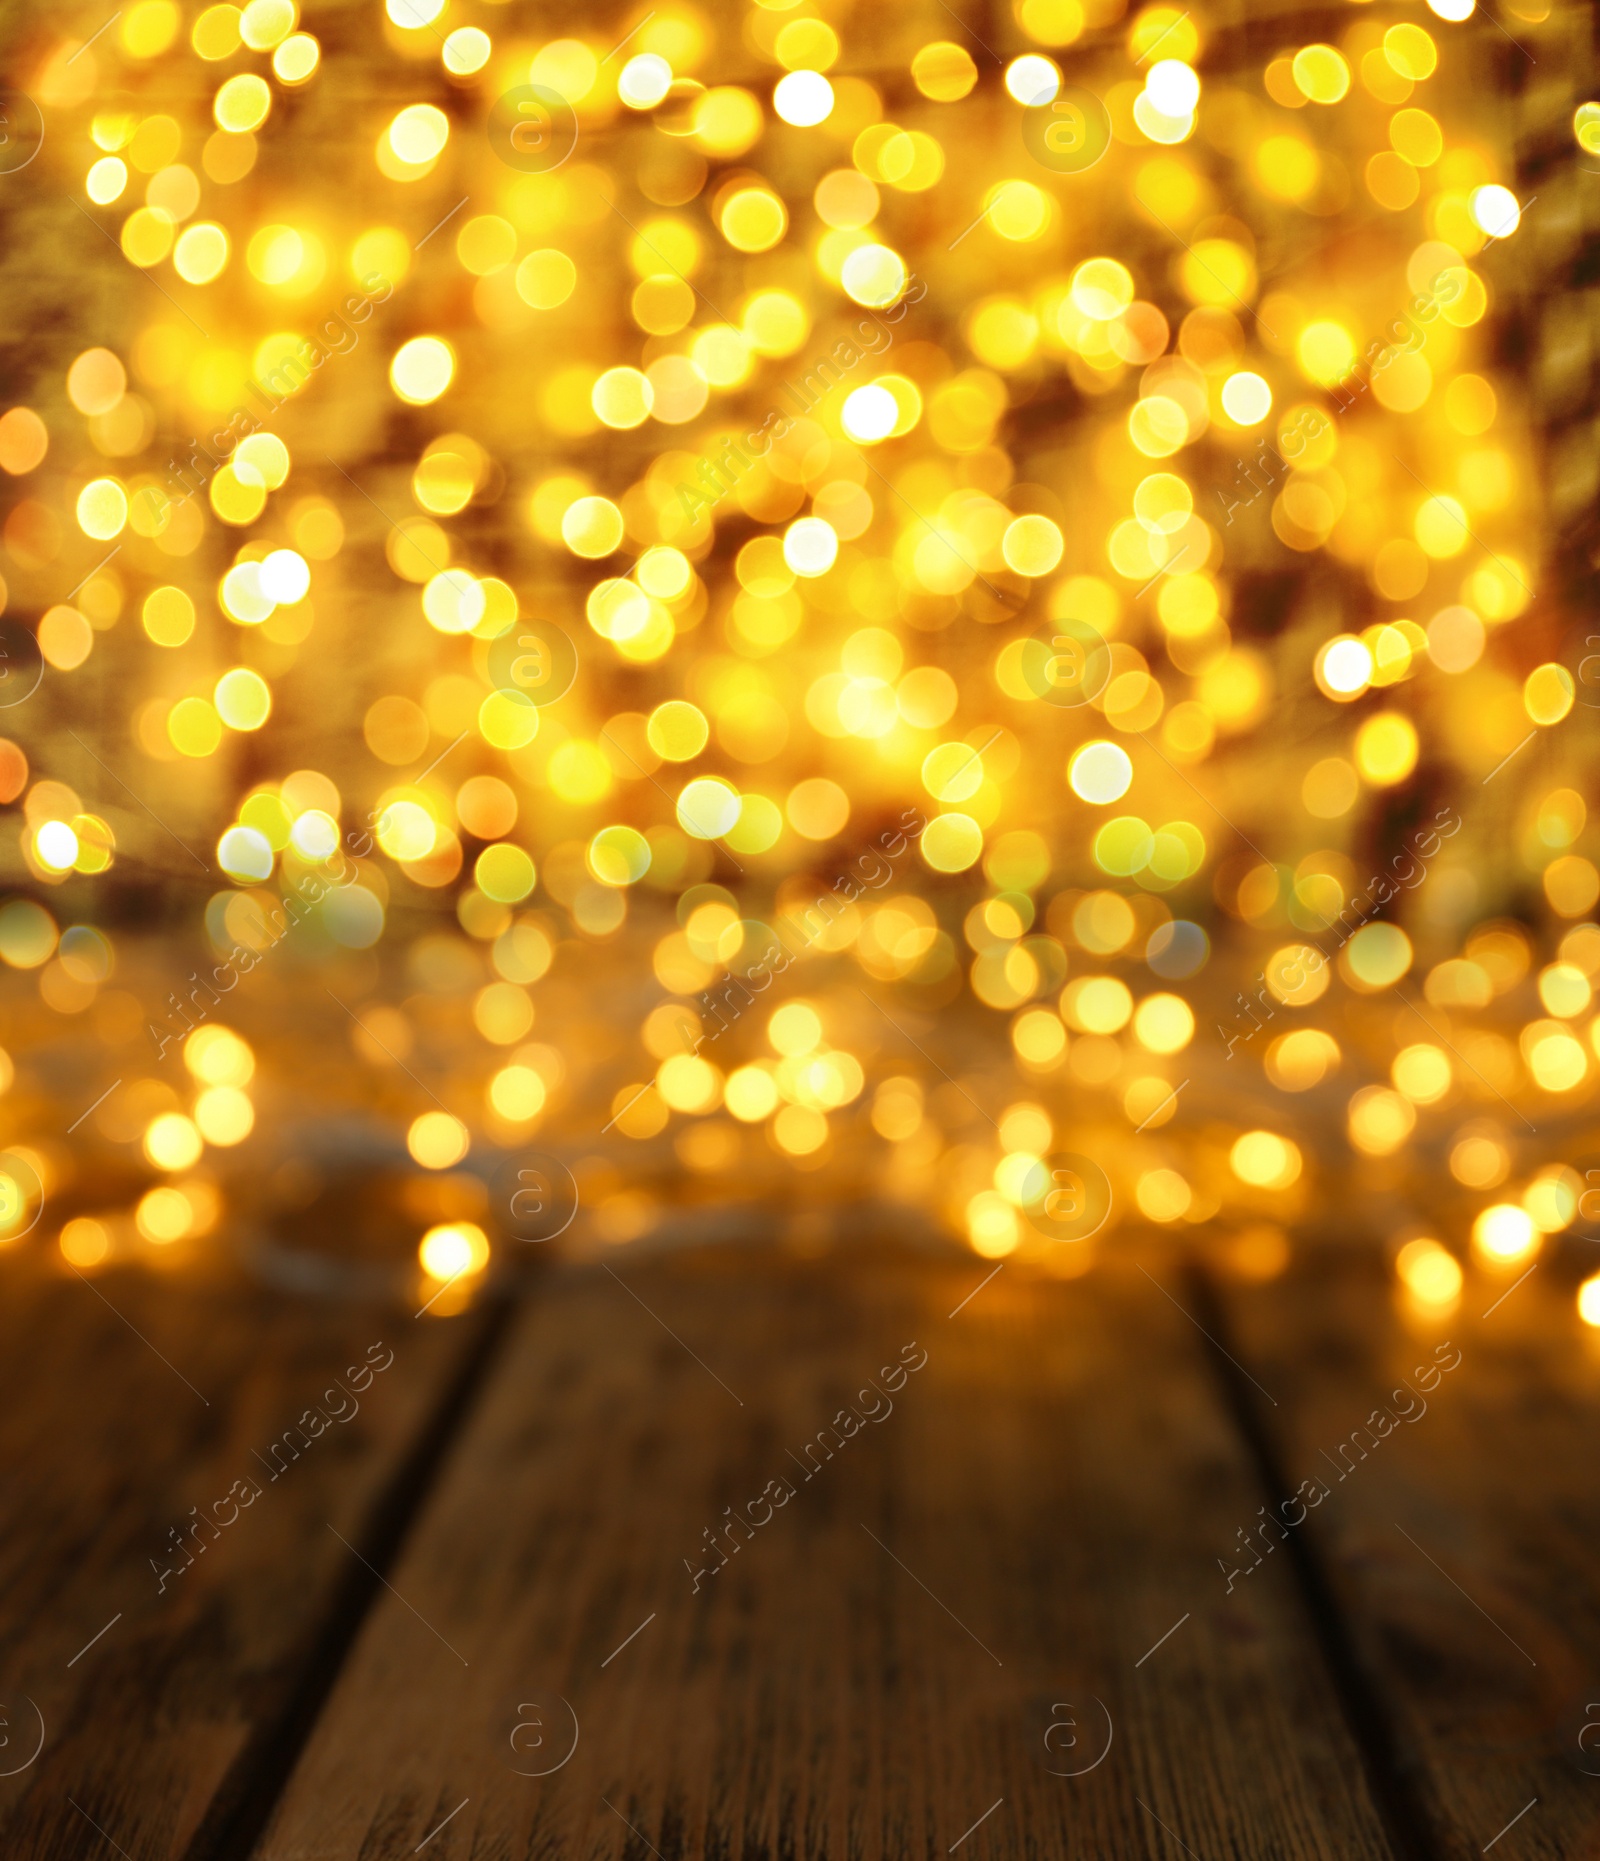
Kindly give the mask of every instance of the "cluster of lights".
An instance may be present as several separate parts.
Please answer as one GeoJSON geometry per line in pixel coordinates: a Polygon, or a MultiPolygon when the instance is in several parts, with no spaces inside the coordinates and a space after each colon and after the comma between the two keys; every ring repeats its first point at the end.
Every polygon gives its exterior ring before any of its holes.
{"type": "MultiPolygon", "coordinates": [[[[150,299],[65,371],[71,413],[0,415],[0,467],[19,488],[4,534],[51,670],[96,679],[114,654],[145,783],[213,777],[215,891],[200,926],[217,955],[273,947],[289,900],[309,901],[322,951],[378,951],[459,1000],[449,1102],[414,1116],[405,1141],[418,1170],[449,1177],[473,1151],[591,1115],[624,1150],[668,1140],[690,1174],[727,1172],[756,1132],[785,1167],[842,1170],[855,1133],[889,1147],[895,1192],[929,1199],[989,1257],[1032,1246],[1038,1171],[1086,1116],[1117,1183],[1115,1222],[1240,1222],[1263,1273],[1332,1159],[1304,1107],[1336,1094],[1336,1155],[1379,1170],[1443,1135],[1475,1271],[1517,1264],[1578,1219],[1572,1171],[1516,1155],[1495,1100],[1579,1105],[1600,1077],[1600,882],[1579,787],[1515,762],[1458,845],[1520,863],[1545,922],[1512,922],[1456,851],[1417,851],[1418,905],[1362,922],[1364,825],[1404,808],[1423,772],[1453,767],[1467,801],[1530,730],[1556,748],[1579,700],[1578,669],[1524,645],[1542,538],[1521,496],[1529,443],[1488,362],[1494,260],[1523,213],[1452,74],[1451,39],[1471,0],[1433,0],[1429,24],[1356,21],[1332,43],[1286,43],[1248,74],[1208,61],[1205,17],[1170,4],[1018,0],[1019,49],[995,80],[951,40],[916,49],[896,122],[829,22],[760,0],[742,26],[763,82],[716,82],[711,22],[685,1],[643,13],[615,56],[584,29],[536,45],[450,19],[450,0],[386,0],[365,53],[394,72],[344,198],[319,200],[293,97],[351,83],[287,0],[206,6],[185,29],[174,0],[136,0],[100,45],[58,47],[39,80],[52,106],[81,116],[82,194],[133,265],[231,337],[201,340],[150,299]],[[998,1150],[933,1076],[897,1071],[839,964],[869,989],[978,1010],[958,1040],[1003,1042],[1024,1095],[997,1112],[998,1150]],[[533,1038],[541,984],[575,937],[648,996],[629,1052],[580,1107],[558,1046],[533,1038]],[[527,85],[571,112],[572,158],[520,166],[496,147],[495,100],[527,85]],[[777,945],[811,962],[725,1035],[699,998],[777,945]],[[1258,1101],[1250,1128],[1211,1132],[1180,1096],[1190,1065],[1244,1069],[1258,1101]],[[1264,261],[1376,213],[1375,262],[1359,277],[1264,261]],[[529,703],[506,668],[551,652],[528,622],[558,621],[583,669],[569,696],[529,703]],[[1302,589],[1273,630],[1240,609],[1251,585],[1322,558],[1345,579],[1337,602],[1302,589]],[[187,64],[204,108],[107,103],[117,73],[187,64]],[[1086,106],[1063,61],[1092,26],[1105,131],[1105,157],[1077,165],[1086,106]],[[173,477],[155,434],[227,431],[209,470],[173,477]],[[913,814],[920,826],[826,911],[836,872],[913,814]],[[107,562],[60,600],[71,531],[107,562]],[[1389,1015],[1414,977],[1439,1028],[1389,1015]],[[1057,679],[1075,653],[1098,672],[1065,706],[1057,679]],[[348,448],[328,427],[316,403],[352,410],[348,448]]],[[[60,1244],[80,1267],[211,1230],[205,1156],[251,1135],[251,1048],[216,1023],[185,1039],[193,1101],[164,1103],[136,1135],[156,1181],[127,1223],[80,1217],[60,1244]]],[[[0,766],[31,881],[83,889],[118,867],[113,826],[7,747],[0,766]]],[[[0,906],[0,953],[58,1014],[84,1013],[114,972],[111,937],[22,896],[0,906]]],[[[427,1231],[418,1262],[441,1288],[485,1271],[484,1230],[455,1219],[427,1231]]],[[[1397,1253],[1397,1278],[1424,1305],[1459,1295],[1463,1264],[1426,1236],[1397,1253]]],[[[350,1038],[388,1086],[410,1025],[406,1009],[373,1003],[350,1038]]],[[[1600,104],[1582,107],[1575,139],[1600,154],[1600,104]]]]}

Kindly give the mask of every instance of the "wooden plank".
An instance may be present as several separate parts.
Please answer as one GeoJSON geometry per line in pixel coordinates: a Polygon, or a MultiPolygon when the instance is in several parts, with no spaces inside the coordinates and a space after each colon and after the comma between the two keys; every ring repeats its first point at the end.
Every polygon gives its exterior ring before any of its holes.
{"type": "Polygon", "coordinates": [[[1227,1596],[1212,1553],[1263,1502],[1190,1320],[1126,1262],[1069,1283],[1013,1262],[986,1284],[987,1262],[872,1244],[804,1258],[772,1244],[613,1260],[555,1276],[519,1320],[500,1370],[365,1630],[259,1852],[268,1861],[340,1856],[732,1858],[1016,1855],[1378,1857],[1390,1853],[1287,1573],[1227,1596]],[[740,1546],[714,1577],[703,1534],[720,1527],[740,1546]],[[923,1366],[890,1390],[902,1352],[923,1366]],[[760,1529],[732,1530],[729,1509],[747,1510],[760,1529]]]}
{"type": "Polygon", "coordinates": [[[308,1717],[320,1693],[317,1668],[352,1630],[374,1584],[333,1532],[366,1549],[393,1524],[478,1318],[437,1324],[379,1305],[320,1304],[237,1284],[197,1286],[180,1277],[109,1273],[86,1283],[15,1264],[0,1324],[0,1695],[7,1721],[0,1771],[28,1754],[41,1714],[45,1741],[37,1761],[0,1781],[0,1853],[31,1859],[124,1854],[145,1861],[206,1853],[292,1761],[297,1713],[308,1717]],[[173,1531],[189,1542],[190,1566],[173,1546],[173,1531]],[[191,1509],[212,1512],[206,1530],[191,1509]]]}
{"type": "Polygon", "coordinates": [[[1282,1281],[1223,1295],[1233,1349],[1278,1404],[1270,1409],[1250,1392],[1272,1442],[1283,1498],[1314,1476],[1329,1489],[1300,1528],[1355,1630],[1351,1654],[1392,1744],[1396,1767],[1437,1852],[1455,1861],[1489,1852],[1508,1861],[1595,1855],[1600,1816],[1600,1722],[1600,1649],[1600,1484],[1595,1477],[1595,1443],[1600,1431],[1600,1355],[1572,1312],[1573,1260],[1550,1261],[1496,1305],[1512,1280],[1471,1276],[1458,1309],[1429,1320],[1405,1309],[1376,1255],[1324,1249],[1282,1281]],[[1436,1351],[1456,1368],[1433,1375],[1436,1351]]]}

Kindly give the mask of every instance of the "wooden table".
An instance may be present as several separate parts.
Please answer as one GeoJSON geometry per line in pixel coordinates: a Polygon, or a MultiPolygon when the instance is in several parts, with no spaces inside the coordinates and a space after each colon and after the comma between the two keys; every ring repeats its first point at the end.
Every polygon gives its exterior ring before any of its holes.
{"type": "Polygon", "coordinates": [[[873,1239],[727,1242],[552,1265],[510,1298],[443,1322],[399,1309],[133,1276],[13,1278],[0,1318],[5,1529],[0,1535],[0,1855],[197,1861],[569,1857],[804,1861],[947,1856],[1372,1861],[1600,1856],[1600,1357],[1577,1335],[1557,1272],[1537,1273],[1485,1319],[1481,1285],[1445,1320],[1407,1318],[1372,1256],[1321,1249],[1266,1286],[1212,1281],[1173,1250],[1122,1236],[1092,1273],[1074,1278],[910,1243],[885,1213],[873,1239]]]}

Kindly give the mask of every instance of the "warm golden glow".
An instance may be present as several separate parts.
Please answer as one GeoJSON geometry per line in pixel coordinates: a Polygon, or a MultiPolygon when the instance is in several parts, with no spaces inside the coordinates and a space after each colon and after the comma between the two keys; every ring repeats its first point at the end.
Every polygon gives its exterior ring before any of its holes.
{"type": "MultiPolygon", "coordinates": [[[[519,1146],[571,1160],[583,1210],[563,1247],[632,1243],[682,1203],[909,1204],[983,1257],[1091,1264],[1036,1220],[1038,1174],[1070,1153],[1105,1171],[1105,1231],[1154,1222],[1259,1279],[1289,1270],[1330,1196],[1436,1221],[1438,1239],[1374,1231],[1411,1320],[1460,1296],[1462,1268],[1524,1270],[1548,1237],[1589,1232],[1581,1141],[1600,1074],[1600,830],[1590,793],[1600,662],[1584,645],[1564,513],[1592,504],[1578,453],[1546,452],[1547,381],[1515,324],[1529,291],[1567,305],[1501,94],[1468,0],[1432,0],[1419,19],[1259,17],[1244,38],[1171,0],[1099,13],[1084,0],[1012,0],[995,56],[938,8],[906,37],[866,8],[643,9],[611,28],[570,10],[534,25],[433,0],[383,0],[354,37],[290,0],[135,0],[105,30],[44,20],[34,84],[50,122],[49,173],[106,235],[43,248],[15,338],[37,364],[0,411],[0,804],[14,813],[0,940],[17,1114],[93,1212],[50,1224],[59,1264],[177,1270],[294,1197],[301,1127],[357,1130],[406,1187],[405,1271],[484,1284],[496,1173],[519,1146]],[[72,1101],[30,1043],[85,1058],[72,1101]],[[37,306],[71,303],[67,349],[37,306]]],[[[1600,155],[1600,104],[1572,101],[1543,125],[1579,166],[1600,155]]]]}

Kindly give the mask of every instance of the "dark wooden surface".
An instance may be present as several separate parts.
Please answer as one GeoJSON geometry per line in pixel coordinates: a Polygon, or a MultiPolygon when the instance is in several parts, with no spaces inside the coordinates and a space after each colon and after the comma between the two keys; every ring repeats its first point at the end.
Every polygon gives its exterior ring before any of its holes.
{"type": "Polygon", "coordinates": [[[1151,1281],[1127,1269],[1065,1284],[1010,1267],[950,1317],[990,1268],[969,1257],[925,1259],[869,1247],[808,1260],[735,1248],[621,1266],[628,1288],[594,1268],[561,1278],[523,1315],[499,1376],[369,1622],[261,1850],[272,1861],[408,1853],[460,1805],[429,1850],[436,1855],[915,1856],[945,1854],[998,1801],[965,1846],[970,1854],[1154,1856],[1177,1853],[1363,1857],[1387,1852],[1292,1583],[1276,1577],[1228,1598],[1212,1555],[1261,1500],[1204,1358],[1204,1341],[1151,1281]],[[809,1482],[790,1457],[912,1339],[928,1358],[885,1416],[840,1447],[809,1482]],[[525,1700],[568,1701],[582,1730],[571,1761],[545,1780],[510,1774],[511,1708],[525,1700]],[[787,1472],[798,1492],[697,1595],[686,1565],[709,1526],[787,1472]]]}
{"type": "Polygon", "coordinates": [[[110,1273],[85,1281],[11,1279],[0,1321],[0,1686],[7,1721],[0,1770],[20,1761],[38,1737],[34,1701],[46,1733],[39,1760],[0,1782],[0,1854],[36,1861],[124,1852],[135,1861],[218,1852],[217,1839],[269,1775],[320,1668],[363,1605],[366,1573],[333,1533],[373,1555],[425,1467],[437,1419],[446,1420],[467,1333],[461,1327],[420,1325],[383,1308],[335,1308],[244,1289],[195,1291],[174,1280],[110,1273]],[[361,1406],[292,1455],[283,1448],[277,1481],[255,1460],[380,1340],[395,1359],[355,1400],[361,1406]],[[263,1491],[164,1589],[151,1560],[183,1570],[169,1536],[253,1472],[263,1491]]]}
{"type": "Polygon", "coordinates": [[[867,1241],[800,1252],[769,1242],[630,1253],[548,1271],[510,1304],[452,1319],[129,1277],[19,1283],[0,1319],[0,1654],[9,1752],[25,1754],[36,1699],[47,1734],[38,1762],[0,1783],[0,1854],[168,1861],[593,1858],[1181,1857],[1207,1861],[1456,1861],[1600,1854],[1600,1755],[1579,1745],[1600,1691],[1600,1494],[1593,1474],[1600,1359],[1573,1330],[1569,1290],[1551,1263],[1484,1320],[1492,1288],[1437,1323],[1407,1318],[1378,1262],[1324,1251],[1267,1287],[1213,1286],[1169,1251],[1131,1238],[1083,1279],[951,1253],[867,1241]],[[311,1444],[162,1596],[149,1561],[192,1505],[215,1499],[377,1339],[396,1353],[353,1417],[311,1444]],[[1322,1459],[1447,1338],[1461,1363],[1340,1482],[1322,1459]],[[1246,1578],[1237,1536],[1321,1467],[1330,1497],[1246,1578]],[[796,1490],[711,1578],[703,1534],[785,1477],[796,1490]],[[806,1471],[795,1459],[847,1405],[879,1413],[806,1471]],[[913,1345],[925,1365],[880,1398],[868,1384],[913,1345]]]}
{"type": "Polygon", "coordinates": [[[1600,1854],[1600,1349],[1572,1318],[1572,1280],[1593,1261],[1546,1260],[1514,1291],[1515,1268],[1501,1280],[1471,1279],[1459,1308],[1445,1317],[1420,1321],[1360,1259],[1316,1263],[1280,1282],[1225,1297],[1235,1345],[1278,1405],[1245,1392],[1272,1441],[1285,1495],[1316,1473],[1331,1491],[1311,1516],[1313,1544],[1426,1832],[1430,1853],[1456,1860],[1480,1854],[1513,1817],[1538,1798],[1491,1853],[1528,1860],[1600,1854]],[[1460,1364],[1424,1396],[1426,1413],[1396,1391],[1447,1342],[1460,1364]],[[1384,1407],[1415,1416],[1379,1439],[1381,1419],[1340,1456],[1337,1446],[1384,1407]]]}

